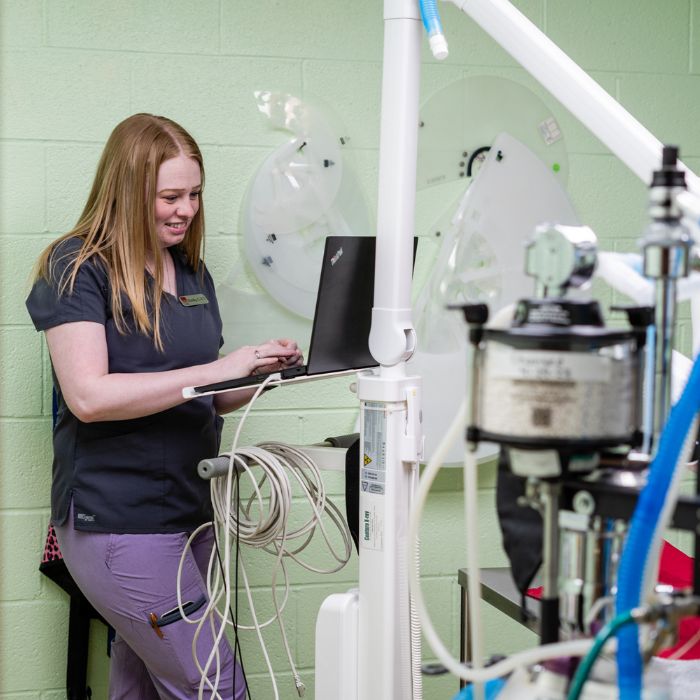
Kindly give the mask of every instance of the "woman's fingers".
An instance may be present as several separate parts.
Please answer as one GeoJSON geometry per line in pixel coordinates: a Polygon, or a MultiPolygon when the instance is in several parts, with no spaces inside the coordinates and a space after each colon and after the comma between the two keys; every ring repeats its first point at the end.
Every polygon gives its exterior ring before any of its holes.
{"type": "Polygon", "coordinates": [[[272,339],[255,346],[240,349],[248,352],[249,360],[249,374],[258,374],[300,365],[304,360],[296,342],[290,339],[282,339],[276,340],[272,339]]]}
{"type": "Polygon", "coordinates": [[[271,340],[261,344],[255,348],[256,354],[256,359],[273,356],[281,360],[300,354],[297,345],[294,341],[281,341],[271,340]]]}

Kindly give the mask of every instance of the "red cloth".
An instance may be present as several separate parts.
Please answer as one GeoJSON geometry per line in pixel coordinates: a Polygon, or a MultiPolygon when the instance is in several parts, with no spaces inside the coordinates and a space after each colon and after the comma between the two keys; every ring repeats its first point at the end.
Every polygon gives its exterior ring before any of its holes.
{"type": "MultiPolygon", "coordinates": [[[[672,585],[677,588],[688,588],[693,586],[693,559],[665,541],[662,547],[658,579],[660,583],[672,585]]],[[[682,619],[679,626],[679,643],[661,651],[658,656],[664,658],[672,657],[685,660],[700,659],[700,617],[691,617],[682,619]],[[684,652],[676,656],[675,654],[680,651],[684,652]]]]}
{"type": "Polygon", "coordinates": [[[526,595],[533,598],[538,599],[542,598],[543,590],[543,585],[538,587],[531,588],[527,591],[526,595]]]}
{"type": "Polygon", "coordinates": [[[688,588],[693,586],[693,566],[694,562],[693,558],[687,555],[669,543],[664,541],[662,547],[659,568],[658,583],[671,585],[677,588],[688,588]]]}

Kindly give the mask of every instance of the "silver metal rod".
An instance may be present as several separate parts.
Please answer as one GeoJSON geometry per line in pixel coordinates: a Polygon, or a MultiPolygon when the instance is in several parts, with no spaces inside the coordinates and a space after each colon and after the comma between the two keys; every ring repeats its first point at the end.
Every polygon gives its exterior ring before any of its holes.
{"type": "Polygon", "coordinates": [[[559,532],[558,521],[560,484],[551,482],[541,482],[541,492],[543,504],[543,598],[553,598],[559,595],[558,579],[559,575],[559,532]]]}
{"type": "Polygon", "coordinates": [[[672,278],[664,277],[656,280],[655,290],[656,294],[655,307],[655,349],[654,353],[655,361],[654,400],[654,452],[658,446],[659,437],[667,419],[671,404],[671,387],[672,353],[674,341],[676,314],[676,281],[672,278]]]}

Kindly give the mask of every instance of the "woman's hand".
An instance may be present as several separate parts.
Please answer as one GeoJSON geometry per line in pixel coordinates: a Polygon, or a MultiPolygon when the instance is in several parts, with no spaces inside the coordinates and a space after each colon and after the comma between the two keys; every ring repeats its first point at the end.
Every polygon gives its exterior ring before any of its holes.
{"type": "MultiPolygon", "coordinates": [[[[235,378],[258,373],[273,372],[299,365],[303,362],[303,357],[295,341],[288,339],[269,340],[256,346],[245,346],[229,354],[217,362],[222,363],[227,363],[229,371],[234,371],[238,374],[230,374],[227,378],[235,378]]],[[[218,414],[224,414],[241,407],[250,400],[255,393],[254,389],[220,393],[214,396],[214,403],[218,414]]]]}
{"type": "Polygon", "coordinates": [[[303,356],[296,342],[290,339],[279,339],[270,341],[272,343],[276,343],[282,346],[292,353],[292,354],[285,356],[280,356],[279,359],[280,369],[298,366],[303,363],[303,356]]]}
{"type": "Polygon", "coordinates": [[[302,361],[302,356],[295,341],[288,339],[273,339],[254,346],[244,346],[230,353],[219,360],[220,368],[227,378],[237,378],[259,373],[272,372],[282,369],[299,365],[302,361]]]}

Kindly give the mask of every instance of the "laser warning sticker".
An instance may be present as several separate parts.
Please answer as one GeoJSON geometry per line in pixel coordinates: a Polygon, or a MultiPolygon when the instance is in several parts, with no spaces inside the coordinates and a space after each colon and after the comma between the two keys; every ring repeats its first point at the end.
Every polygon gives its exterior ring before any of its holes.
{"type": "Polygon", "coordinates": [[[386,424],[385,407],[383,403],[367,401],[363,405],[363,438],[362,442],[363,454],[363,467],[361,471],[361,492],[381,495],[385,494],[386,458],[386,424]]]}

